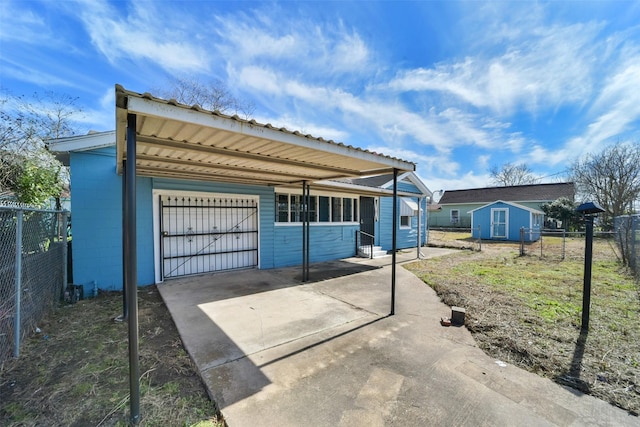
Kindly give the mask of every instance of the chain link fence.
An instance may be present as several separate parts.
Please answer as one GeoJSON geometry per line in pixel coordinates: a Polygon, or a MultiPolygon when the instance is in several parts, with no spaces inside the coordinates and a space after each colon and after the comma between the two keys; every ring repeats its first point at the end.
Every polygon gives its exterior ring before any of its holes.
{"type": "Polygon", "coordinates": [[[38,210],[20,206],[0,206],[0,363],[12,356],[19,357],[20,342],[35,330],[36,326],[60,300],[63,294],[66,281],[67,233],[67,211],[38,210]]]}
{"type": "MultiPolygon", "coordinates": [[[[584,259],[585,245],[585,237],[584,232],[566,232],[562,230],[550,229],[522,229],[520,239],[511,241],[501,240],[482,240],[474,236],[480,236],[479,228],[472,229],[450,228],[429,228],[428,241],[429,246],[466,249],[477,251],[491,250],[500,247],[510,247],[519,252],[521,256],[532,256],[546,259],[553,262],[561,262],[567,260],[584,259]]],[[[636,239],[634,244],[629,243],[629,250],[637,249],[631,257],[630,266],[633,262],[640,275],[640,215],[636,220],[635,233],[636,239]]],[[[607,232],[594,232],[594,238],[608,242],[616,256],[620,258],[613,237],[613,233],[607,232]]]]}
{"type": "Polygon", "coordinates": [[[615,239],[621,253],[621,257],[623,262],[630,267],[635,277],[640,280],[640,215],[625,215],[614,218],[615,239]]]}
{"type": "Polygon", "coordinates": [[[545,230],[520,228],[520,255],[538,256],[542,258],[550,258],[560,260],[564,260],[566,256],[567,234],[564,230],[545,230]]]}

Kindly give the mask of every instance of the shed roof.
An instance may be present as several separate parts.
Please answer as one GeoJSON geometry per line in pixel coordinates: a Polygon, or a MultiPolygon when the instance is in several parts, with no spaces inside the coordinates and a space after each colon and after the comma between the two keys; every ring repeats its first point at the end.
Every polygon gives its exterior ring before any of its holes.
{"type": "Polygon", "coordinates": [[[573,201],[575,194],[575,188],[572,182],[565,183],[554,183],[523,185],[500,187],[492,187],[460,190],[446,191],[438,203],[442,205],[449,204],[480,203],[489,203],[498,200],[517,202],[540,202],[553,201],[561,197],[566,197],[573,201]]]}
{"type": "Polygon", "coordinates": [[[505,204],[515,208],[527,211],[531,213],[536,214],[544,215],[544,212],[539,210],[528,207],[514,202],[510,202],[502,200],[498,200],[491,203],[486,204],[482,206],[469,211],[468,214],[472,214],[477,211],[484,209],[497,204],[505,204]]]}
{"type": "Polygon", "coordinates": [[[415,171],[414,163],[336,142],[241,118],[178,103],[174,100],[167,101],[148,94],[134,93],[116,84],[116,148],[118,173],[122,173],[122,161],[127,159],[126,144],[127,115],[136,114],[136,169],[138,175],[184,179],[218,181],[253,184],[280,185],[306,181],[328,180],[344,177],[356,177],[387,173],[396,169],[400,171],[415,171]]]}

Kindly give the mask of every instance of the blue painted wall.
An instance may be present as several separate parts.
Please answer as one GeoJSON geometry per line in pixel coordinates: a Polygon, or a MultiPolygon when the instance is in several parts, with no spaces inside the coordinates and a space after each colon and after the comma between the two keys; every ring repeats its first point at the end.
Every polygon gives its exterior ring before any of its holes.
{"type": "MultiPolygon", "coordinates": [[[[355,245],[355,232],[359,229],[359,225],[338,225],[312,224],[310,228],[310,262],[319,262],[355,256],[356,252],[355,245]]],[[[274,262],[276,267],[302,265],[302,225],[276,225],[275,230],[274,249],[275,257],[274,262]]]]}
{"type": "MultiPolygon", "coordinates": [[[[94,281],[101,290],[122,290],[122,178],[116,174],[115,146],[96,150],[71,153],[72,222],[73,238],[73,271],[75,283],[89,285],[94,281]]],[[[139,285],[149,285],[155,283],[153,227],[153,190],[174,190],[255,195],[259,196],[259,235],[260,241],[259,264],[262,269],[297,265],[301,264],[302,233],[300,225],[286,226],[275,226],[275,195],[273,187],[187,181],[170,179],[137,177],[137,217],[138,273],[139,285]]],[[[355,230],[360,229],[358,224],[323,224],[310,226],[310,262],[316,262],[355,256],[355,230]]],[[[380,227],[376,224],[376,235],[380,236],[380,227]]]]}
{"type": "MultiPolygon", "coordinates": [[[[101,290],[122,290],[122,177],[116,174],[115,147],[96,150],[71,153],[72,222],[73,240],[73,271],[75,283],[88,285],[95,281],[101,290]]],[[[138,281],[139,285],[155,284],[153,225],[153,190],[176,190],[259,195],[260,259],[260,268],[274,268],[277,264],[274,258],[274,190],[270,187],[237,185],[137,177],[137,209],[138,281]]]]}
{"type": "MultiPolygon", "coordinates": [[[[480,228],[480,238],[487,240],[492,239],[491,235],[492,209],[508,209],[508,236],[506,240],[515,241],[520,241],[520,228],[531,229],[532,227],[531,218],[532,214],[527,210],[501,202],[496,202],[481,208],[472,213],[472,237],[478,238],[478,225],[480,228]]],[[[534,241],[540,239],[539,226],[536,232],[529,233],[525,233],[525,241],[534,241]]],[[[500,238],[494,240],[505,240],[500,238]]]]}
{"type": "MultiPolygon", "coordinates": [[[[383,250],[391,250],[393,246],[392,243],[393,217],[393,197],[381,197],[380,202],[378,227],[376,230],[376,243],[381,246],[383,250]]],[[[397,249],[415,248],[417,243],[418,225],[418,217],[414,215],[411,219],[411,228],[400,228],[400,220],[398,217],[397,244],[397,249]]],[[[421,227],[421,238],[422,244],[426,244],[426,197],[422,202],[421,206],[422,210],[421,227]]],[[[400,200],[397,200],[398,206],[397,211],[400,216],[400,200]]],[[[412,198],[416,203],[418,198],[412,198]]]]}
{"type": "MultiPolygon", "coordinates": [[[[83,152],[71,153],[71,187],[73,194],[71,202],[73,242],[73,275],[75,283],[87,285],[95,281],[100,289],[117,290],[122,288],[122,178],[115,173],[115,150],[109,148],[83,152]]],[[[151,215],[150,195],[151,191],[151,179],[138,178],[137,185],[138,202],[137,200],[138,225],[137,242],[139,249],[137,266],[141,285],[153,283],[153,270],[150,274],[145,271],[145,267],[153,258],[153,242],[148,241],[147,235],[151,235],[151,229],[145,219],[151,215]]]]}

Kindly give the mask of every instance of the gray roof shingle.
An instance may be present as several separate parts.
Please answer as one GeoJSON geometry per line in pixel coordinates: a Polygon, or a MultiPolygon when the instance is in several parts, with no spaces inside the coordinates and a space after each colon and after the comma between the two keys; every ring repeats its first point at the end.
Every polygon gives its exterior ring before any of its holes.
{"type": "Polygon", "coordinates": [[[501,187],[492,187],[472,189],[446,191],[438,203],[442,204],[481,203],[490,203],[499,200],[512,202],[543,201],[553,201],[561,197],[565,197],[574,200],[575,192],[574,182],[566,183],[555,183],[524,185],[501,187]]]}

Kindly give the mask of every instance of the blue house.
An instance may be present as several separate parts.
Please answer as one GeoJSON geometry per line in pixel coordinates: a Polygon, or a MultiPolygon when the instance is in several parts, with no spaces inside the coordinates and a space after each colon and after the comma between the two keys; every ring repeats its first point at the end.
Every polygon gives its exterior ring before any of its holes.
{"type": "Polygon", "coordinates": [[[251,268],[268,269],[356,256],[362,232],[370,234],[382,251],[391,250],[393,175],[387,172],[396,170],[398,214],[397,248],[414,247],[425,242],[426,204],[431,193],[415,174],[412,163],[314,137],[176,103],[128,91],[117,86],[116,124],[127,122],[136,111],[137,153],[127,155],[128,143],[124,129],[61,139],[51,142],[48,147],[70,166],[73,231],[73,277],[76,284],[96,284],[99,289],[118,290],[123,286],[123,241],[127,238],[123,207],[127,160],[136,159],[135,189],[137,278],[139,286],[158,283],[171,278],[218,271],[251,268]]]}
{"type": "Polygon", "coordinates": [[[544,212],[520,204],[498,200],[470,211],[471,221],[472,237],[487,240],[497,240],[520,241],[520,231],[523,227],[525,231],[524,237],[526,242],[537,241],[540,237],[540,232],[544,219],[544,212]]]}

